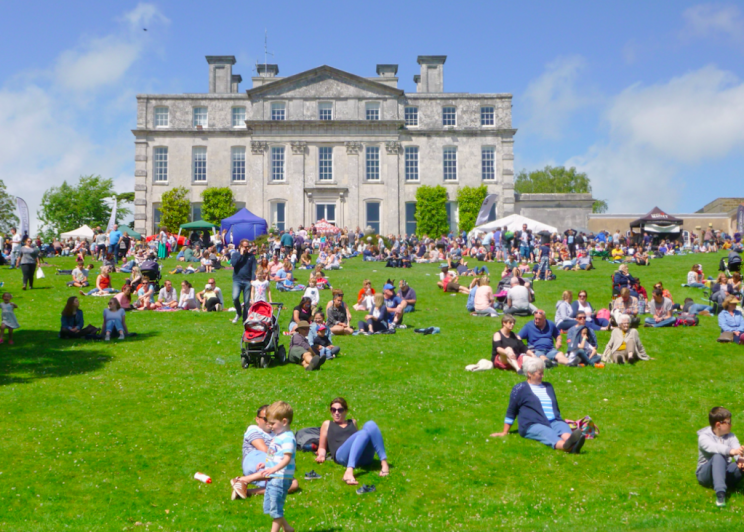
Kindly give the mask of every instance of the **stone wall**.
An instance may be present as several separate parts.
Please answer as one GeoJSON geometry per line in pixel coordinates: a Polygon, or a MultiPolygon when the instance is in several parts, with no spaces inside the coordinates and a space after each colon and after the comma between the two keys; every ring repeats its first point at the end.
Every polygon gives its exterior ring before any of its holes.
{"type": "Polygon", "coordinates": [[[591,213],[594,200],[591,194],[515,194],[515,213],[555,227],[562,232],[569,228],[578,229],[586,229],[588,224],[588,217],[591,213]]]}

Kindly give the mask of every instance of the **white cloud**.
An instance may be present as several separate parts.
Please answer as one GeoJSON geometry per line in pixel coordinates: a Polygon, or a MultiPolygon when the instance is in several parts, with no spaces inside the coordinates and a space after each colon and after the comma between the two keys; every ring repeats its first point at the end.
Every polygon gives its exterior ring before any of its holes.
{"type": "Polygon", "coordinates": [[[560,138],[566,124],[574,112],[592,103],[595,98],[587,91],[578,91],[576,87],[578,77],[585,66],[585,60],[580,56],[561,57],[547,65],[544,73],[528,85],[522,99],[526,108],[527,119],[520,127],[520,131],[526,135],[531,134],[553,139],[560,138]]]}
{"type": "Polygon", "coordinates": [[[712,37],[725,36],[738,43],[744,42],[744,24],[739,7],[732,5],[700,4],[689,8],[682,13],[686,24],[681,34],[686,37],[712,37]]]}
{"type": "Polygon", "coordinates": [[[567,164],[575,165],[591,177],[596,198],[607,199],[611,210],[618,212],[641,211],[651,208],[655,203],[662,203],[669,209],[674,208],[684,184],[675,179],[683,165],[696,164],[725,157],[733,151],[744,147],[744,84],[732,74],[711,65],[660,84],[645,87],[639,84],[633,85],[612,99],[605,115],[609,138],[590,148],[585,155],[572,158],[567,164]]]}
{"type": "Polygon", "coordinates": [[[88,40],[74,49],[61,52],[55,63],[48,68],[47,75],[29,71],[16,73],[6,85],[0,88],[0,175],[11,194],[23,197],[30,206],[32,232],[37,229],[36,214],[44,191],[65,181],[76,182],[80,175],[99,174],[105,177],[113,177],[117,191],[133,190],[133,144],[129,126],[136,113],[134,78],[131,73],[133,65],[151,48],[149,38],[134,33],[133,27],[142,23],[168,23],[158,10],[149,4],[140,4],[134,10],[124,14],[117,32],[88,40]],[[115,93],[101,89],[118,82],[115,93]],[[123,94],[130,96],[129,104],[120,100],[123,94]],[[99,118],[90,130],[91,116],[99,118]]]}
{"type": "Polygon", "coordinates": [[[167,25],[170,21],[155,5],[141,2],[131,11],[126,13],[123,18],[127,21],[131,29],[135,31],[141,31],[154,23],[164,24],[167,25]]]}

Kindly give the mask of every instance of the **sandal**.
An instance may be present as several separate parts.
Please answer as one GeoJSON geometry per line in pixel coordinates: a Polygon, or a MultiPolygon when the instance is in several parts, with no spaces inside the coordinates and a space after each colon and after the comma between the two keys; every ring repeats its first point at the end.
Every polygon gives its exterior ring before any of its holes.
{"type": "Polygon", "coordinates": [[[247,484],[239,480],[239,477],[230,480],[233,489],[231,497],[231,500],[242,499],[247,499],[247,484]]]}

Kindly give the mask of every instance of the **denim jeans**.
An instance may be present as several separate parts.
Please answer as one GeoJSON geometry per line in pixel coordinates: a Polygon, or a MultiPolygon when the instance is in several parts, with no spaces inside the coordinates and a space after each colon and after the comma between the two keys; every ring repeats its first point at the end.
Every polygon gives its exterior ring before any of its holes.
{"type": "Polygon", "coordinates": [[[337,451],[334,457],[334,461],[342,466],[354,468],[371,463],[376,452],[380,460],[386,460],[387,458],[381,433],[378,427],[374,421],[367,421],[359,431],[350,436],[342,446],[337,451]]]}
{"type": "Polygon", "coordinates": [[[692,304],[689,309],[689,313],[695,315],[696,315],[701,312],[706,311],[713,312],[713,307],[708,305],[700,304],[692,304]]]}
{"type": "Polygon", "coordinates": [[[549,423],[551,423],[550,427],[540,424],[533,424],[527,429],[524,437],[528,439],[532,439],[553,448],[561,439],[562,434],[568,433],[572,432],[569,426],[564,421],[554,420],[549,423]]]}
{"type": "Polygon", "coordinates": [[[292,483],[292,479],[270,478],[266,484],[266,488],[264,496],[264,504],[263,506],[264,514],[269,514],[273,519],[284,518],[284,505],[288,491],[292,483]]]}
{"type": "Polygon", "coordinates": [[[89,296],[99,292],[110,293],[116,293],[117,291],[111,288],[106,288],[102,290],[97,289],[99,288],[94,288],[87,293],[89,296]]]}
{"type": "Polygon", "coordinates": [[[331,347],[319,347],[319,354],[321,358],[327,358],[325,359],[333,358],[340,352],[341,348],[338,346],[331,347]]]}
{"type": "Polygon", "coordinates": [[[676,322],[676,318],[673,317],[661,320],[657,323],[653,317],[649,317],[645,319],[645,325],[652,327],[668,327],[674,325],[676,322]]]}
{"type": "Polygon", "coordinates": [[[579,349],[575,351],[576,356],[587,366],[593,366],[597,363],[601,361],[601,356],[598,354],[596,354],[590,358],[587,353],[584,349],[579,349]]]}
{"type": "Polygon", "coordinates": [[[242,316],[243,321],[247,318],[247,313],[250,302],[250,292],[251,288],[250,281],[233,278],[232,297],[237,317],[238,316],[242,316]],[[242,292],[244,305],[241,306],[240,296],[242,292]]]}

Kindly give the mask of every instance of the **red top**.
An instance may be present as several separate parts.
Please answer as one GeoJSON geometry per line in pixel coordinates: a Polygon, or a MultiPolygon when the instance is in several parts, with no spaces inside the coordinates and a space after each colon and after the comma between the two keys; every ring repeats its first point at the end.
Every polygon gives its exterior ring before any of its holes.
{"type": "MultiPolygon", "coordinates": [[[[357,301],[359,301],[364,297],[365,293],[365,288],[363,288],[359,291],[357,301]]],[[[372,287],[371,292],[373,296],[375,293],[375,291],[372,287]]]]}
{"type": "Polygon", "coordinates": [[[100,274],[98,284],[101,289],[105,289],[110,287],[110,283],[111,283],[110,277],[101,275],[100,274]]]}

